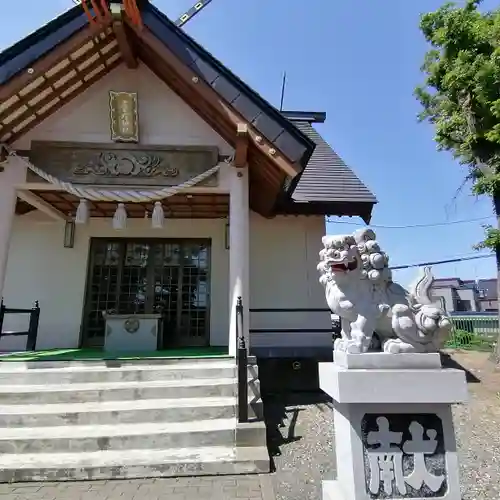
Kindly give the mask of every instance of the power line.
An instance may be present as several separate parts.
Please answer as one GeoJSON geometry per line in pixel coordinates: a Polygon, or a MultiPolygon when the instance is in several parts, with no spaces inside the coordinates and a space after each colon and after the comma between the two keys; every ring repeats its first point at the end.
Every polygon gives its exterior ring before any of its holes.
{"type": "Polygon", "coordinates": [[[429,262],[425,262],[414,264],[405,265],[392,267],[389,269],[394,270],[405,269],[409,268],[420,267],[443,264],[452,263],[481,259],[494,257],[494,254],[488,254],[486,255],[482,255],[466,257],[451,259],[429,262]]]}
{"type": "MultiPolygon", "coordinates": [[[[435,223],[423,224],[404,225],[400,226],[396,225],[374,225],[370,224],[369,227],[373,228],[394,229],[404,229],[419,228],[436,227],[443,226],[466,223],[476,222],[485,220],[489,219],[493,217],[493,215],[490,216],[477,218],[435,223]]],[[[366,226],[366,224],[362,223],[346,221],[335,221],[328,217],[327,221],[328,223],[337,224],[343,224],[359,226],[366,226]]]]}

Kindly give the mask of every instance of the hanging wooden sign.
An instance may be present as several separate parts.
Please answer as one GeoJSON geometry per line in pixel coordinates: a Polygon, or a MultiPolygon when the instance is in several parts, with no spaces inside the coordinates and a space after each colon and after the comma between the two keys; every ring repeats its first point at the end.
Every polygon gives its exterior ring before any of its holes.
{"type": "MultiPolygon", "coordinates": [[[[201,174],[214,166],[220,161],[218,148],[208,146],[145,146],[132,144],[114,143],[109,144],[42,141],[32,141],[28,155],[31,162],[46,172],[64,182],[89,185],[142,186],[175,186],[201,174]]],[[[202,186],[218,186],[218,176],[214,175],[204,181],[202,186]]],[[[39,182],[40,180],[35,174],[27,175],[29,182],[39,182]]]]}
{"type": "Polygon", "coordinates": [[[137,93],[127,92],[120,92],[110,91],[110,115],[111,137],[114,142],[139,142],[138,104],[138,98],[137,93]]]}

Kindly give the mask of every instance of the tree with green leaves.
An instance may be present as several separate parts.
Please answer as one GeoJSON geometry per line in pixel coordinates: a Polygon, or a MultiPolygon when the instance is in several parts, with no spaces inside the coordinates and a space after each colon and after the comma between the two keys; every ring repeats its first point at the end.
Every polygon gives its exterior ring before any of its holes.
{"type": "MultiPolygon", "coordinates": [[[[490,12],[479,11],[480,0],[467,0],[463,7],[449,2],[437,10],[423,15],[420,22],[420,29],[431,46],[425,57],[422,69],[426,76],[425,83],[416,89],[416,96],[424,107],[418,118],[428,120],[435,127],[435,140],[439,149],[451,152],[464,168],[467,179],[471,180],[474,194],[491,196],[497,220],[497,227],[485,226],[485,239],[475,248],[488,248],[496,253],[498,294],[500,300],[500,8],[490,12]]],[[[500,340],[496,348],[496,357],[500,360],[500,340]]]]}

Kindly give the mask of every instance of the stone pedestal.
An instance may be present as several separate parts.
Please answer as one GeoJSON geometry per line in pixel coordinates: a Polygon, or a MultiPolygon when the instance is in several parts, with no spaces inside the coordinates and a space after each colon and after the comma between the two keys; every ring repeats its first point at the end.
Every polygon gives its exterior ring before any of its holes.
{"type": "Polygon", "coordinates": [[[320,387],[333,398],[337,471],[337,480],[323,482],[323,500],[418,499],[437,498],[447,500],[460,500],[458,461],[451,405],[467,400],[467,387],[464,371],[442,368],[439,354],[399,354],[369,353],[352,355],[336,351],[333,363],[320,363],[320,387]]]}
{"type": "Polygon", "coordinates": [[[161,318],[161,314],[143,314],[129,315],[109,314],[103,313],[106,323],[105,345],[104,347],[106,351],[115,352],[124,351],[145,352],[156,351],[158,348],[159,322],[161,318]]]}

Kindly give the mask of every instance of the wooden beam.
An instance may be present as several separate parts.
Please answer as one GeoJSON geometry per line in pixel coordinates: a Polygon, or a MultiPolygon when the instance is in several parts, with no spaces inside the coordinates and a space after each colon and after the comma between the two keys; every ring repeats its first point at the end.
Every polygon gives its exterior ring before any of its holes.
{"type": "Polygon", "coordinates": [[[89,88],[95,83],[111,72],[121,64],[122,60],[123,59],[119,58],[106,66],[102,71],[95,75],[94,75],[74,91],[59,100],[59,102],[50,108],[36,119],[27,124],[24,128],[14,133],[7,141],[10,145],[13,143],[40,123],[60,109],[65,105],[81,94],[89,88]]]}
{"type": "Polygon", "coordinates": [[[129,25],[143,43],[153,50],[182,80],[184,85],[195,91],[204,101],[228,120],[236,128],[240,122],[248,125],[248,133],[254,147],[267,157],[285,173],[292,178],[296,176],[298,172],[294,164],[287,159],[273,144],[252,127],[244,117],[238,113],[217,94],[214,89],[202,80],[194,71],[189,68],[172,53],[170,49],[157,38],[150,30],[145,27],[141,30],[132,25],[129,25]]]}
{"type": "Polygon", "coordinates": [[[66,221],[70,220],[70,216],[63,213],[44,200],[40,197],[28,191],[17,190],[17,197],[54,219],[60,221],[66,221]]]}
{"type": "MultiPolygon", "coordinates": [[[[49,183],[39,182],[28,182],[16,185],[16,189],[24,190],[39,191],[55,191],[60,192],[65,191],[63,187],[54,185],[49,183]]],[[[182,192],[185,194],[208,194],[223,195],[229,193],[228,188],[220,187],[195,187],[187,188],[182,192]]],[[[110,185],[103,187],[103,189],[110,189],[110,185]]],[[[87,187],[96,188],[99,186],[92,185],[87,187]]],[[[24,155],[18,155],[21,156],[26,156],[24,155]]]]}
{"type": "Polygon", "coordinates": [[[240,168],[246,167],[248,162],[248,126],[240,122],[237,126],[236,139],[236,143],[234,161],[234,166],[240,168]]]}
{"type": "Polygon", "coordinates": [[[32,64],[29,72],[25,71],[19,75],[15,76],[6,83],[0,87],[0,102],[4,101],[16,94],[37,79],[46,74],[45,73],[68,57],[69,54],[74,52],[80,48],[91,39],[95,37],[107,27],[86,25],[86,27],[81,30],[69,39],[57,46],[56,48],[40,59],[32,64]]]}
{"type": "Polygon", "coordinates": [[[132,69],[136,69],[138,66],[138,59],[136,54],[136,50],[134,46],[132,37],[129,36],[126,25],[120,20],[114,20],[112,25],[114,33],[120,49],[124,61],[125,61],[127,68],[132,69]]]}

